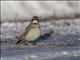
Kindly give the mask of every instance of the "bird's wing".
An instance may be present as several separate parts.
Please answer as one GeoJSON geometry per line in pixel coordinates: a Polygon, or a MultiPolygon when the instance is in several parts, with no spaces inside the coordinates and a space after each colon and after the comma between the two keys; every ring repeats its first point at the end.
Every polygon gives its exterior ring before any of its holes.
{"type": "Polygon", "coordinates": [[[24,41],[24,37],[28,32],[31,28],[31,27],[30,23],[25,29],[23,33],[22,31],[22,33],[18,38],[19,40],[15,43],[17,44],[23,41],[24,41]]]}
{"type": "Polygon", "coordinates": [[[21,36],[22,37],[26,35],[28,33],[31,28],[31,24],[29,24],[25,29],[21,36]]]}

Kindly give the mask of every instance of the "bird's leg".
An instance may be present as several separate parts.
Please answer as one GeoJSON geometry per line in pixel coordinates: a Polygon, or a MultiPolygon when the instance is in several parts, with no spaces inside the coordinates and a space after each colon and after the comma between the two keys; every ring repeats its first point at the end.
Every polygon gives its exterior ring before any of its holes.
{"type": "Polygon", "coordinates": [[[29,45],[28,42],[23,43],[26,45],[29,45]]]}
{"type": "Polygon", "coordinates": [[[36,43],[34,42],[31,44],[36,45],[36,43]]]}
{"type": "Polygon", "coordinates": [[[31,45],[30,42],[26,41],[23,43],[28,46],[31,45]]]}

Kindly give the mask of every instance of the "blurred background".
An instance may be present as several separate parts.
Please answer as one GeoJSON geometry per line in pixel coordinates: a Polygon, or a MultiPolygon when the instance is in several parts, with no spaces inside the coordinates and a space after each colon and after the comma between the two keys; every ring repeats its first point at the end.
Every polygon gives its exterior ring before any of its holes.
{"type": "Polygon", "coordinates": [[[35,15],[40,17],[41,18],[47,18],[48,17],[49,18],[54,17],[53,20],[56,16],[56,18],[65,18],[63,17],[68,18],[74,18],[78,17],[76,18],[80,17],[80,1],[1,1],[1,21],[8,21],[6,20],[10,21],[14,21],[17,17],[19,20],[26,20],[26,21],[32,18],[32,16],[34,16],[35,15]]]}
{"type": "Polygon", "coordinates": [[[0,33],[1,41],[0,39],[1,45],[1,60],[80,60],[80,1],[8,1],[4,0],[6,1],[0,1],[1,7],[1,26],[0,33]],[[43,43],[39,42],[38,41],[35,47],[23,45],[24,44],[15,44],[17,40],[15,37],[15,36],[20,34],[20,32],[23,32],[26,26],[28,26],[33,16],[38,16],[40,20],[41,34],[41,36],[45,38],[40,40],[40,41],[44,41],[42,40],[46,39],[46,41],[53,43],[51,44],[44,45],[43,43]],[[52,31],[54,32],[51,32],[52,31]]]}

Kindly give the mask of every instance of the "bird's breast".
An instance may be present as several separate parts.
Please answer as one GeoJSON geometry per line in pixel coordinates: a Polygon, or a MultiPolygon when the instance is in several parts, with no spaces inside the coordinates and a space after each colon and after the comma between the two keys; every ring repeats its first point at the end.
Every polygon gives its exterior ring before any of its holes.
{"type": "Polygon", "coordinates": [[[30,41],[32,41],[36,39],[40,36],[40,29],[38,28],[33,28],[35,29],[31,29],[27,34],[26,33],[25,40],[30,41]]]}

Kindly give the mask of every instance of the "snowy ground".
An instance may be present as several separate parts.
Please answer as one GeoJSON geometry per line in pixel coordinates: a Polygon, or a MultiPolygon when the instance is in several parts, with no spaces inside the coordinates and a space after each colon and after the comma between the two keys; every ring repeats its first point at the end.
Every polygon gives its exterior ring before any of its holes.
{"type": "Polygon", "coordinates": [[[15,44],[16,40],[15,35],[16,37],[17,31],[23,31],[25,27],[26,26],[30,23],[28,22],[16,22],[18,23],[14,22],[3,22],[1,25],[1,43],[2,41],[1,46],[1,60],[80,60],[80,19],[74,19],[70,20],[66,19],[68,20],[52,21],[52,20],[50,21],[40,22],[41,29],[41,33],[44,34],[47,32],[49,32],[50,28],[51,29],[55,32],[47,39],[46,40],[56,43],[55,44],[53,45],[38,45],[38,44],[32,47],[32,46],[29,47],[25,45],[19,44],[21,45],[17,45],[15,44]],[[57,42],[61,42],[60,41],[64,42],[65,45],[61,45],[61,43],[57,43],[57,42]]]}

